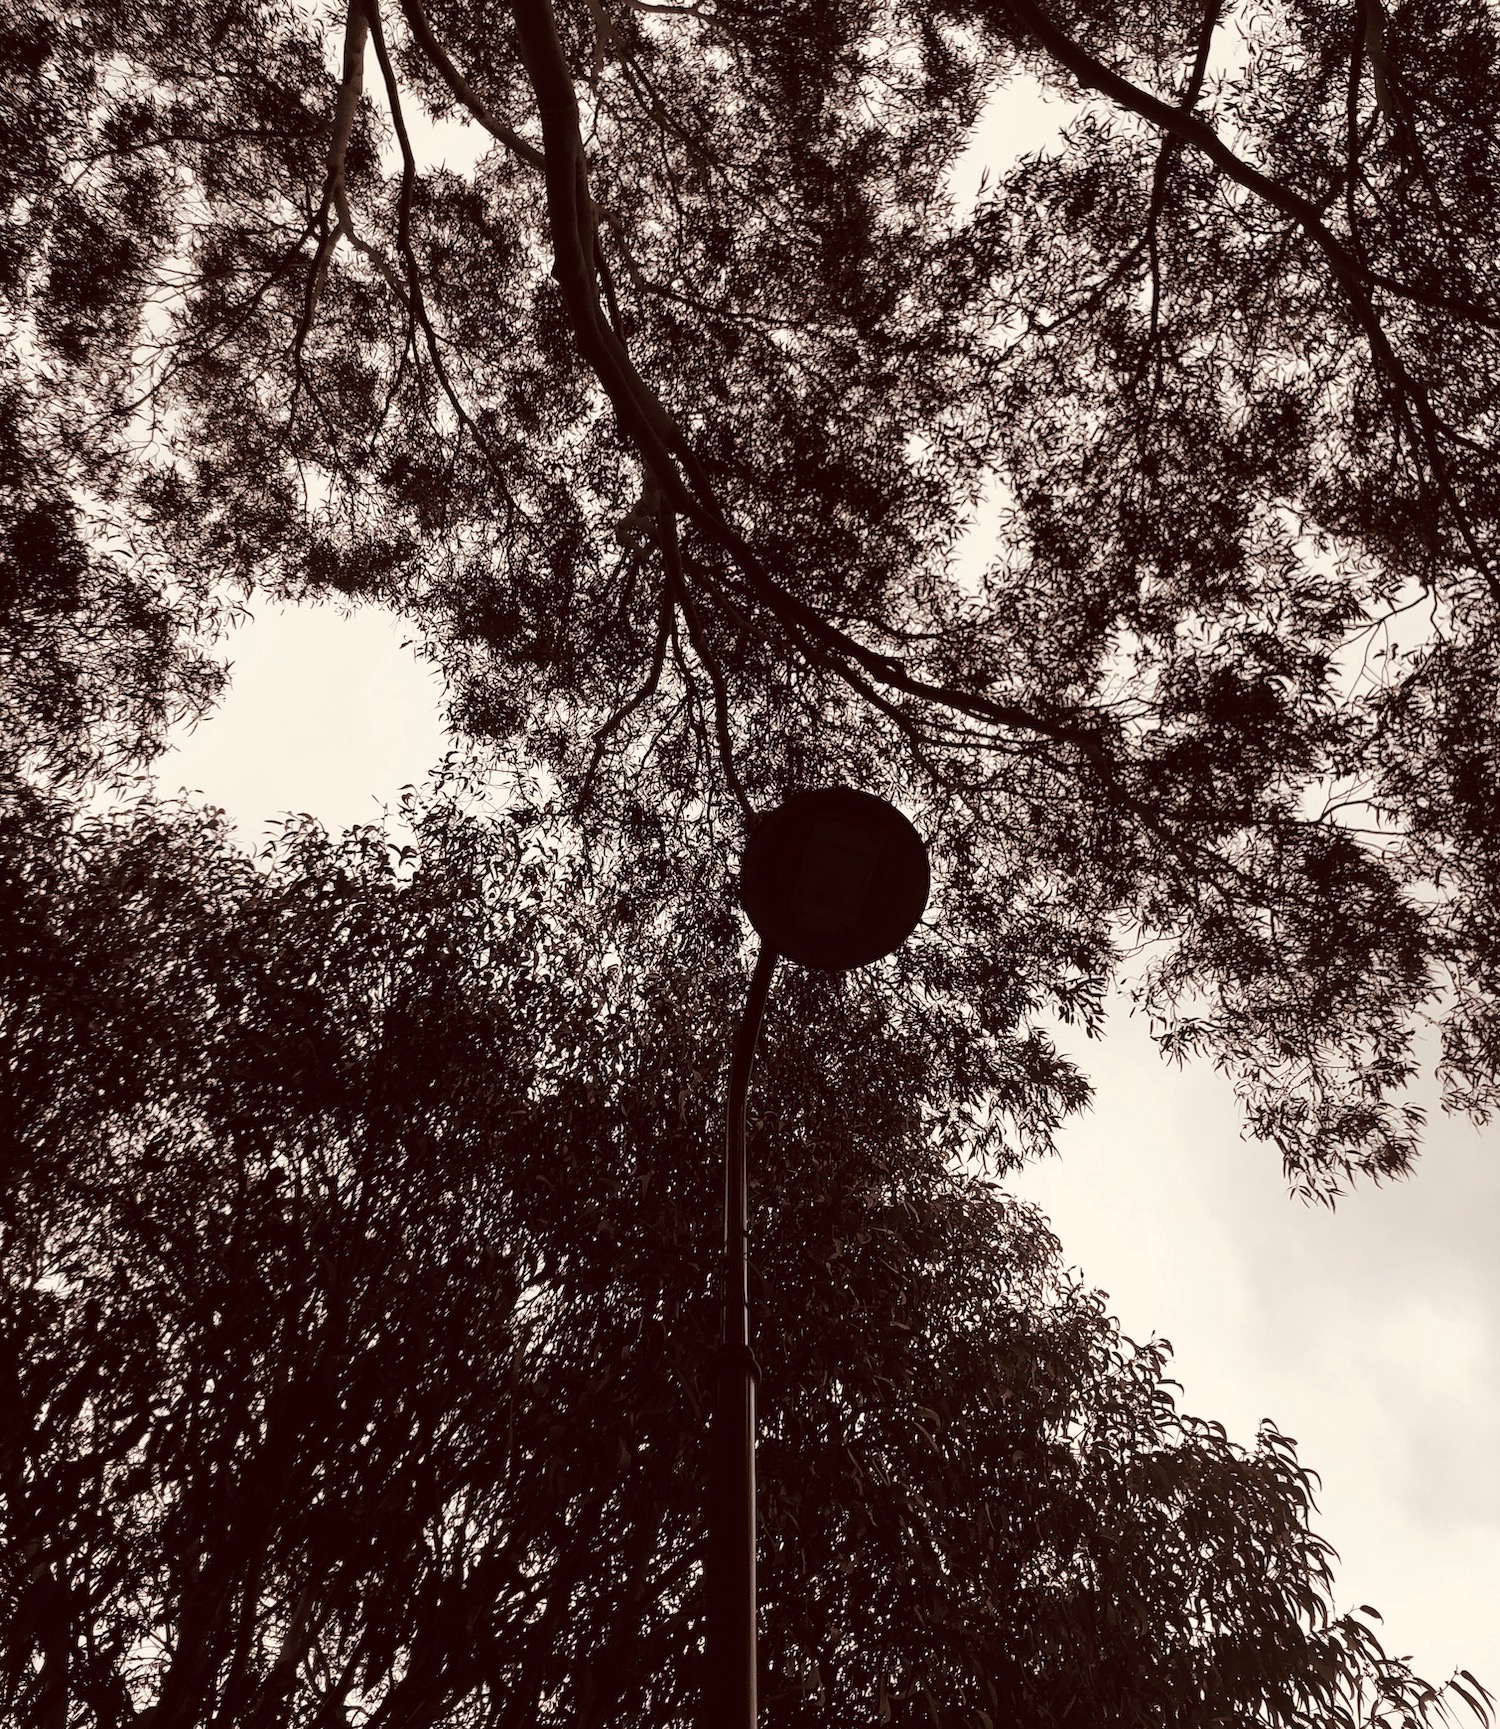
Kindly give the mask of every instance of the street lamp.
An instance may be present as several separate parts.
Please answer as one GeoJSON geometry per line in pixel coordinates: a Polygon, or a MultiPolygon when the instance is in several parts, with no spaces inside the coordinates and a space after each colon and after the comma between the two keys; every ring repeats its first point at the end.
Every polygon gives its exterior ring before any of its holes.
{"type": "Polygon", "coordinates": [[[740,900],[762,942],[732,1054],[726,1124],[723,1256],[723,1305],[711,1441],[706,1650],[706,1729],[756,1729],[755,1389],[759,1371],[750,1346],[745,1121],[747,1093],[759,1027],[779,956],[815,970],[842,971],[872,963],[894,951],[914,929],[926,906],[931,879],[925,846],[910,822],[889,803],[871,794],[842,787],[798,793],[760,822],[750,837],[741,863],[740,900]]]}

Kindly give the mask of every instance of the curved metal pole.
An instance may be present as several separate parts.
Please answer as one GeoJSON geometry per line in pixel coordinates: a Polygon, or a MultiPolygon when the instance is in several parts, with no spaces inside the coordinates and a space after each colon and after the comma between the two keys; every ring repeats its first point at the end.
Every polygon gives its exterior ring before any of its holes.
{"type": "Polygon", "coordinates": [[[756,1653],[755,1390],[759,1371],[749,1344],[749,1232],[745,1137],[746,1104],[758,1033],[779,955],[768,945],[761,948],[733,1046],[726,1117],[722,1281],[723,1300],[720,1345],[715,1361],[716,1396],[712,1431],[707,1568],[705,1729],[756,1729],[756,1653]]]}

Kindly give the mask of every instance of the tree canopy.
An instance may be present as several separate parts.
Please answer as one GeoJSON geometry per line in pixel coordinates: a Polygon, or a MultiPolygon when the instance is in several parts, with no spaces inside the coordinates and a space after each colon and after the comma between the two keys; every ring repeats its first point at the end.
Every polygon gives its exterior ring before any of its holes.
{"type": "Polygon", "coordinates": [[[895,797],[932,841],[933,917],[891,964],[846,981],[795,975],[776,994],[755,1126],[768,1713],[778,1725],[1224,1724],[1409,1729],[1481,1694],[1431,1688],[1330,1605],[1329,1553],[1309,1527],[1311,1477],[1272,1429],[1248,1452],[1173,1406],[1162,1349],[1124,1341],[1037,1219],[987,1178],[1046,1145],[1087,1085],[1046,1034],[1058,1018],[1098,1030],[1110,981],[1130,977],[1167,1052],[1225,1064],[1260,1135],[1310,1191],[1407,1168],[1420,1118],[1403,1100],[1417,1030],[1438,1022],[1447,1102],[1483,1115],[1497,1100],[1495,292],[1500,21],[1490,0],[793,0],[400,0],[327,9],[272,0],[11,0],[0,15],[5,357],[0,362],[0,1125],[6,1306],[0,1325],[0,1699],[9,1715],[53,1726],[685,1724],[697,1702],[703,1371],[712,1338],[709,1123],[742,978],[728,867],[754,816],[800,785],[845,779],[895,797]],[[293,824],[259,864],[186,808],[90,822],[48,787],[128,775],[219,690],[213,632],[261,596],[382,603],[409,619],[447,679],[455,732],[512,795],[478,816],[457,792],[411,808],[415,848],[293,824]],[[983,117],[1024,86],[1068,105],[1060,137],[961,199],[954,189],[983,117]],[[445,169],[432,128],[464,122],[488,141],[473,170],[445,169]]]}
{"type": "MultiPolygon", "coordinates": [[[[444,797],[412,811],[418,844],[402,856],[374,829],[336,839],[294,823],[258,864],[234,849],[211,814],[156,806],[80,825],[69,807],[9,782],[0,837],[0,1122],[8,1173],[0,1222],[0,1714],[57,1729],[367,1725],[385,1728],[696,1723],[701,1678],[702,1439],[715,1317],[712,1142],[725,1020],[742,982],[712,917],[663,942],[612,941],[612,891],[560,835],[528,820],[473,817],[444,797]]],[[[1383,1655],[1366,1617],[1332,1615],[1328,1549],[1309,1527],[1312,1478],[1269,1424],[1249,1452],[1175,1407],[1161,1346],[1133,1347],[1063,1266],[1041,1218],[954,1160],[966,1137],[940,1109],[955,1079],[932,1071],[927,1032],[879,969],[848,977],[789,975],[773,1004],[752,1138],[762,1387],[763,1650],[767,1725],[1236,1725],[1411,1729],[1483,1701],[1468,1677],[1440,1690],[1383,1655]]]]}
{"type": "Polygon", "coordinates": [[[1094,1022],[1125,960],[1168,1053],[1206,1055],[1234,1072],[1250,1125],[1313,1191],[1407,1167],[1420,1119],[1403,1101],[1416,1028],[1437,1020],[1447,1101],[1485,1114],[1496,1091],[1495,464],[1498,22],[1488,0],[818,0],[516,0],[509,6],[352,0],[344,13],[246,0],[110,0],[84,11],[22,0],[5,36],[7,378],[7,727],[40,767],[77,773],[95,736],[122,761],[210,691],[199,627],[248,593],[380,600],[417,623],[449,680],[455,724],[504,762],[540,773],[594,847],[643,855],[687,845],[724,859],[754,813],[808,781],[850,780],[897,797],[934,841],[940,897],[913,976],[997,1033],[1052,1014],[1094,1022]],[[955,164],[1019,80],[1074,104],[1057,144],[1002,168],[973,202],[953,196],[955,164]],[[472,172],[449,172],[423,142],[426,119],[477,127],[490,145],[472,172]]]}

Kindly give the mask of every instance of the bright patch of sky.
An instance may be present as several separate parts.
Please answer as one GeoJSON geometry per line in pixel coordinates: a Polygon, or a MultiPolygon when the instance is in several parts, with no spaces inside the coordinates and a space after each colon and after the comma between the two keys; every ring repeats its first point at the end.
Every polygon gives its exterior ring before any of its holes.
{"type": "Polygon", "coordinates": [[[264,841],[276,820],[289,814],[311,813],[332,830],[381,820],[384,812],[397,812],[404,786],[420,786],[451,744],[441,722],[442,686],[436,671],[408,646],[409,629],[387,611],[370,605],[349,613],[329,605],[275,605],[263,599],[218,649],[231,666],[231,684],[219,707],[194,729],[178,728],[155,770],[156,787],[167,797],[183,789],[226,811],[240,844],[254,850],[264,841]]]}
{"type": "MultiPolygon", "coordinates": [[[[402,111],[419,173],[442,167],[460,178],[470,178],[479,160],[497,144],[488,132],[459,112],[437,117],[430,115],[410,92],[402,92],[402,111]]],[[[401,149],[393,128],[388,128],[381,147],[381,169],[387,177],[399,177],[402,171],[401,149]]],[[[384,86],[378,81],[367,88],[374,101],[388,114],[384,86]]]]}
{"type": "Polygon", "coordinates": [[[1164,1065],[1142,1024],[1120,1005],[1102,1042],[1074,1052],[1098,1089],[1092,1111],[1062,1137],[1061,1158],[1024,1170],[1011,1186],[1047,1213],[1070,1261],[1103,1290],[1128,1335],[1171,1339],[1183,1408],[1222,1422],[1233,1439],[1249,1445],[1265,1416],[1298,1441],[1300,1457],[1323,1478],[1316,1526],[1339,1551],[1335,1597],[1341,1610],[1371,1603],[1385,1618],[1379,1637],[1433,1680],[1466,1666],[1493,1689],[1500,1680],[1500,1397],[1500,1261],[1492,1249],[1500,1199],[1500,1134],[1441,1114],[1434,1081],[1417,1091],[1430,1113],[1424,1152],[1407,1182],[1358,1188],[1331,1210],[1290,1199],[1273,1149],[1243,1140],[1228,1079],[1207,1068],[1164,1065]]]}
{"type": "Polygon", "coordinates": [[[992,184],[1021,158],[1046,151],[1056,146],[1062,130],[1079,111],[1079,105],[1048,90],[1032,77],[1018,76],[989,96],[969,144],[955,163],[948,180],[949,193],[961,218],[973,209],[983,183],[992,184]]]}

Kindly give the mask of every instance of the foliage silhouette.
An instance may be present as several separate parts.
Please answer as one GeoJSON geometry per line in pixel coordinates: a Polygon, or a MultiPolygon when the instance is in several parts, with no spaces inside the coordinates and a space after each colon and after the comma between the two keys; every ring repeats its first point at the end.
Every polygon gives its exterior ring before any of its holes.
{"type": "MultiPolygon", "coordinates": [[[[418,846],[402,856],[374,829],[335,839],[293,822],[259,863],[234,850],[211,814],[159,806],[80,824],[65,804],[10,782],[0,840],[5,925],[0,1000],[6,1298],[0,1342],[0,1707],[8,1721],[64,1726],[690,1724],[698,1700],[703,1386],[715,1335],[713,1126],[726,1023],[741,981],[725,885],[697,889],[701,917],[669,935],[619,916],[619,885],[585,863],[571,837],[521,814],[493,822],[442,796],[411,810],[418,846]]],[[[1310,1478],[1269,1425],[1249,1454],[1173,1406],[1163,1346],[1133,1347],[1062,1267],[1043,1221],[952,1156],[966,1144],[962,1064],[946,1064],[881,967],[853,977],[787,976],[772,1007],[754,1135],[758,1348],[763,1360],[763,1643],[767,1729],[850,1723],[1416,1726],[1483,1698],[1464,1677],[1436,1690],[1384,1655],[1364,1620],[1330,1617],[1328,1549],[1309,1529],[1310,1478]]]]}
{"type": "MultiPolygon", "coordinates": [[[[1277,1143],[1296,1182],[1330,1196],[1350,1174],[1405,1170],[1421,1123],[1402,1097],[1423,1018],[1439,1021],[1448,1102],[1483,1115],[1496,1101],[1495,463],[1497,20],[1482,0],[1056,0],[845,0],[766,7],[749,0],[519,0],[507,7],[351,0],[341,21],[263,0],[110,0],[81,16],[28,0],[8,23],[5,286],[17,342],[6,385],[59,500],[90,546],[107,534],[139,588],[77,590],[78,728],[107,710],[145,752],[170,709],[206,699],[188,631],[155,667],[137,645],[174,618],[189,626],[251,591],[380,600],[411,618],[450,677],[455,723],[512,765],[546,770],[593,845],[630,850],[655,830],[708,849],[798,784],[844,780],[893,795],[935,843],[954,972],[979,975],[996,932],[1053,921],[1015,991],[1028,1005],[1091,1019],[1127,954],[1165,1050],[1206,1055],[1235,1074],[1253,1133],[1277,1143]],[[1007,167],[971,206],[951,192],[984,105],[1019,79],[1074,104],[1058,145],[1007,167]],[[467,122],[491,146],[471,174],[434,166],[422,119],[467,122]]],[[[19,563],[23,611],[57,609],[82,543],[63,537],[46,575],[19,563]]],[[[10,698],[22,738],[60,704],[23,673],[10,698]]],[[[76,739],[53,768],[84,766],[76,739]]]]}
{"type": "Polygon", "coordinates": [[[457,728],[556,791],[549,820],[471,821],[443,802],[419,812],[420,857],[294,825],[261,869],[185,810],[84,827],[22,777],[7,783],[5,942],[4,1670],[7,1709],[52,1725],[128,1723],[687,1721],[694,1693],[699,1380],[709,1334],[703,1147],[738,978],[722,861],[756,812],[803,783],[847,779],[896,797],[933,841],[940,915],[893,964],[857,981],[788,980],[771,1024],[757,1145],[766,1354],[766,1652],[775,1722],[1417,1723],[1444,1706],[1351,1619],[1328,1622],[1326,1552],[1307,1529],[1308,1479],[1273,1433],[1248,1457],[1169,1404],[1159,1351],[1122,1342],[1031,1215],[961,1170],[1037,1151],[1086,1088],[1040,1030],[1055,1015],[1097,1027],[1107,986],[1131,958],[1163,1048],[1230,1068],[1250,1122],[1313,1192],[1406,1169],[1421,1122],[1402,1100],[1416,1026],[1438,1019],[1449,1102],[1484,1115],[1497,1094],[1495,351],[1497,20],[1479,0],[821,2],[520,0],[507,7],[353,0],[334,21],[277,0],[109,0],[82,13],[28,0],[0,23],[8,354],[0,382],[0,752],[35,784],[128,774],[218,689],[204,639],[242,597],[331,596],[398,607],[448,674],[457,728]],[[965,205],[949,189],[984,105],[1027,79],[1074,104],[1065,133],[965,205]],[[494,145],[471,175],[432,166],[419,115],[477,125],[494,145]]]}

